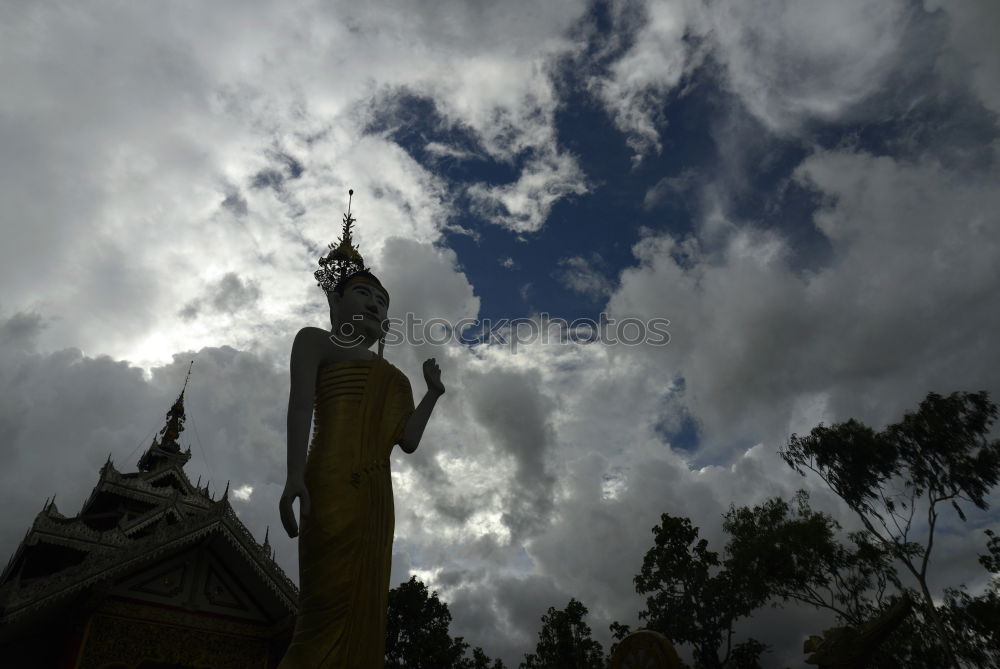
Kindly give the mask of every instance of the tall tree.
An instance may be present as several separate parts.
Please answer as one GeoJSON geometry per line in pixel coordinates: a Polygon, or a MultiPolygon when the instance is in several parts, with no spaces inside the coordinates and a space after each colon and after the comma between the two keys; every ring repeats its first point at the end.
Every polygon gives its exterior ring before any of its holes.
{"type": "Polygon", "coordinates": [[[765,647],[752,638],[736,646],[732,644],[735,622],[761,606],[769,597],[765,591],[745,581],[730,568],[735,565],[720,562],[717,552],[709,551],[706,539],[698,540],[698,528],[692,526],[689,519],[662,514],[661,524],[653,528],[655,543],[645,556],[641,572],[634,579],[638,594],[647,594],[646,609],[639,614],[649,629],[662,633],[674,643],[685,643],[694,646],[696,666],[712,669],[719,669],[728,661],[738,659],[742,666],[755,666],[765,647]]]}
{"type": "Polygon", "coordinates": [[[818,475],[860,519],[872,541],[904,566],[919,587],[924,612],[951,666],[959,666],[945,624],[933,601],[928,582],[928,569],[943,503],[949,503],[963,521],[966,515],[958,502],[970,503],[983,511],[989,507],[986,498],[1000,476],[1000,441],[987,438],[998,411],[985,392],[973,393],[954,393],[946,398],[931,392],[914,413],[906,413],[902,421],[877,432],[854,419],[828,427],[816,426],[807,437],[792,436],[781,457],[800,474],[810,471],[818,475]],[[922,530],[926,537],[923,542],[915,540],[922,530]]]}
{"type": "Polygon", "coordinates": [[[589,610],[580,602],[572,598],[564,610],[558,610],[551,606],[542,618],[542,624],[535,653],[525,655],[525,660],[520,664],[521,669],[604,669],[606,662],[601,644],[597,641],[591,638],[591,630],[583,619],[589,610]]]}
{"type": "MultiPolygon", "coordinates": [[[[730,536],[726,551],[728,568],[746,583],[754,583],[782,602],[793,600],[832,611],[843,625],[857,630],[870,629],[873,621],[884,617],[904,593],[913,601],[921,601],[921,593],[901,586],[890,554],[871,540],[866,531],[841,536],[839,524],[830,516],[810,509],[806,491],[798,491],[794,505],[774,497],[755,507],[731,508],[725,516],[724,529],[730,536]]],[[[969,667],[1000,666],[1000,581],[996,575],[1000,568],[1000,540],[987,530],[989,554],[981,556],[980,563],[995,575],[987,592],[973,598],[962,588],[945,590],[945,606],[937,608],[958,661],[969,667]]],[[[909,613],[888,637],[880,640],[871,664],[881,668],[934,669],[949,664],[949,658],[938,641],[938,634],[922,608],[909,613]]]]}
{"type": "Polygon", "coordinates": [[[889,585],[900,587],[891,556],[870,541],[866,532],[849,533],[849,546],[840,542],[840,524],[828,514],[815,511],[810,507],[808,492],[799,490],[793,504],[774,497],[754,507],[731,507],[724,517],[723,529],[730,537],[726,550],[727,562],[731,571],[749,588],[756,589],[755,597],[762,599],[775,598],[786,602],[792,600],[833,611],[842,624],[860,626],[884,608],[889,585]]]}
{"type": "Polygon", "coordinates": [[[464,666],[463,657],[469,644],[465,643],[462,637],[452,638],[449,633],[449,626],[452,619],[447,605],[439,600],[436,592],[429,593],[425,585],[412,575],[410,580],[390,590],[386,646],[386,667],[405,667],[409,669],[450,669],[464,666]]]}

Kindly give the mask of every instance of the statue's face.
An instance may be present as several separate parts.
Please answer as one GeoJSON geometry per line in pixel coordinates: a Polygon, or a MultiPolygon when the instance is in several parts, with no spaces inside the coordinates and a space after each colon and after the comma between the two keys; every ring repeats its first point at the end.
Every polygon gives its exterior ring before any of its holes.
{"type": "Polygon", "coordinates": [[[374,284],[361,280],[356,280],[348,283],[342,296],[334,292],[330,300],[332,325],[343,343],[354,342],[359,335],[363,337],[365,346],[369,346],[383,335],[382,324],[387,318],[388,296],[386,292],[374,284]]]}

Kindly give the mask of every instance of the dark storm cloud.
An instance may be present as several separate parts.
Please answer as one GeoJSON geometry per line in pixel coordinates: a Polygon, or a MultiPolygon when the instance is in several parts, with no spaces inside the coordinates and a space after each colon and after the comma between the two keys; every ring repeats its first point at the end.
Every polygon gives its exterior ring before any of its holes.
{"type": "MultiPolygon", "coordinates": [[[[469,159],[489,160],[473,129],[442,114],[432,97],[418,94],[405,86],[395,90],[382,92],[372,101],[370,118],[363,132],[374,134],[385,134],[422,164],[428,166],[442,163],[454,165],[469,159]]],[[[456,177],[461,178],[461,172],[456,177]]]]}
{"type": "Polygon", "coordinates": [[[561,609],[568,603],[570,596],[556,586],[551,578],[540,576],[529,576],[525,578],[509,577],[500,577],[496,583],[496,594],[497,610],[511,628],[522,638],[529,640],[528,649],[533,649],[541,623],[541,617],[551,605],[561,609]]]}
{"type": "Polygon", "coordinates": [[[189,302],[179,311],[179,315],[186,320],[190,320],[200,315],[206,308],[215,313],[226,314],[233,314],[252,307],[256,304],[262,294],[258,283],[251,279],[241,279],[235,272],[229,272],[215,283],[207,288],[205,295],[189,302]]]}
{"type": "Polygon", "coordinates": [[[280,151],[269,154],[271,158],[282,164],[280,168],[266,168],[259,171],[253,176],[250,182],[250,187],[256,189],[270,188],[280,194],[285,192],[285,181],[299,179],[305,170],[303,166],[295,157],[280,151]]]}
{"type": "Polygon", "coordinates": [[[237,216],[241,217],[246,215],[248,211],[248,204],[246,199],[240,195],[239,191],[233,191],[222,201],[221,206],[227,209],[237,216]]]}
{"type": "Polygon", "coordinates": [[[481,645],[489,656],[502,658],[507,665],[516,668],[526,652],[534,651],[541,617],[551,605],[562,609],[568,601],[570,596],[556,588],[550,579],[534,576],[523,578],[500,576],[479,570],[456,571],[441,574],[449,583],[447,601],[453,617],[453,633],[464,637],[471,646],[481,645]]]}
{"type": "Polygon", "coordinates": [[[24,350],[34,348],[36,337],[46,325],[40,314],[29,312],[19,312],[2,321],[0,325],[0,347],[9,347],[14,350],[24,350]]]}
{"type": "Polygon", "coordinates": [[[277,156],[285,165],[290,179],[296,179],[300,178],[304,170],[302,163],[292,156],[286,153],[282,153],[278,152],[277,156]]]}
{"type": "Polygon", "coordinates": [[[218,282],[214,293],[210,298],[211,305],[217,311],[225,313],[232,313],[237,310],[251,306],[259,299],[261,293],[258,283],[250,279],[242,280],[234,272],[229,272],[218,282]]]}
{"type": "Polygon", "coordinates": [[[188,303],[178,311],[178,315],[185,321],[189,321],[195,318],[199,315],[199,305],[198,301],[193,301],[188,303]]]}
{"type": "Polygon", "coordinates": [[[272,188],[276,191],[280,192],[285,179],[284,174],[277,170],[269,168],[260,171],[254,175],[250,183],[251,188],[259,189],[268,187],[272,188]]]}
{"type": "Polygon", "coordinates": [[[941,12],[948,31],[948,45],[937,54],[937,65],[945,78],[965,84],[978,95],[984,105],[996,113],[1000,113],[1000,91],[995,82],[1000,79],[1000,51],[997,47],[996,37],[1000,32],[1000,5],[990,0],[926,0],[924,4],[928,11],[941,12]]]}
{"type": "Polygon", "coordinates": [[[511,531],[512,540],[518,541],[548,523],[554,503],[553,494],[554,477],[547,470],[546,459],[554,438],[550,418],[555,404],[541,391],[541,377],[536,370],[495,370],[487,374],[471,373],[463,380],[470,393],[469,400],[473,416],[490,434],[492,439],[501,449],[499,456],[511,456],[516,464],[516,488],[505,492],[503,522],[511,531]]]}
{"type": "Polygon", "coordinates": [[[482,507],[474,500],[463,496],[449,497],[442,494],[434,503],[434,509],[441,516],[449,521],[460,524],[464,524],[472,515],[475,510],[482,507]]]}

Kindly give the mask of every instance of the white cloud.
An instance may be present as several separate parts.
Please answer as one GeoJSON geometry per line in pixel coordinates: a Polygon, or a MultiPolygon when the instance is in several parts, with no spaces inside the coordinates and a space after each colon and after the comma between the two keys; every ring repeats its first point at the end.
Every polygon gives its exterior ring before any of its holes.
{"type": "Polygon", "coordinates": [[[583,294],[595,297],[603,297],[609,295],[612,289],[612,284],[594,265],[600,266],[604,264],[603,259],[595,253],[590,260],[581,256],[572,256],[558,260],[558,264],[560,268],[555,274],[559,281],[569,288],[583,294]]]}
{"type": "Polygon", "coordinates": [[[442,158],[449,158],[459,160],[465,160],[474,156],[473,152],[462,150],[450,145],[444,144],[440,142],[428,142],[423,148],[427,152],[442,158]]]}
{"type": "Polygon", "coordinates": [[[633,3],[615,3],[615,19],[620,28],[627,29],[637,23],[633,42],[620,58],[613,63],[607,73],[593,78],[589,85],[608,110],[616,126],[626,134],[626,143],[634,150],[633,164],[638,165],[646,154],[661,152],[660,126],[663,122],[667,96],[678,84],[684,75],[701,62],[704,53],[691,47],[685,40],[689,33],[698,34],[701,30],[695,4],[681,0],[663,2],[633,3]]]}
{"type": "Polygon", "coordinates": [[[234,497],[239,500],[245,502],[249,502],[253,491],[253,486],[247,484],[243,484],[233,490],[234,497]]]}
{"type": "MultiPolygon", "coordinates": [[[[615,3],[612,15],[618,29],[632,32],[632,40],[603,74],[595,76],[589,83],[634,152],[633,163],[638,166],[646,156],[661,152],[666,108],[670,97],[684,95],[684,77],[703,65],[721,65],[724,83],[766,129],[779,135],[795,135],[812,121],[867,117],[878,118],[882,110],[863,106],[870,97],[882,93],[891,75],[907,70],[912,62],[923,62],[928,45],[927,18],[903,0],[876,3],[854,0],[840,2],[772,0],[753,3],[725,0],[708,3],[679,0],[649,0],[615,3]]],[[[977,12],[993,19],[990,9],[962,10],[964,21],[957,22],[956,31],[976,34],[968,58],[983,65],[978,80],[985,86],[994,58],[984,29],[972,27],[977,12]]],[[[618,40],[601,40],[609,54],[621,46],[618,40]]]]}
{"type": "Polygon", "coordinates": [[[377,262],[386,239],[395,235],[434,244],[452,217],[449,189],[390,141],[361,133],[385,93],[404,89],[430,98],[444,118],[469,129],[491,157],[506,162],[527,151],[531,156],[511,185],[477,185],[473,192],[495,221],[519,230],[538,229],[557,199],[586,190],[573,157],[558,150],[552,126],[555,99],[544,65],[569,45],[563,34],[585,8],[580,2],[566,2],[476,7],[465,3],[345,3],[292,8],[259,2],[252,11],[219,4],[194,13],[105,6],[74,12],[54,5],[13,11],[0,50],[0,75],[17,93],[1,101],[0,137],[10,158],[1,168],[6,240],[0,260],[6,305],[65,319],[44,332],[39,345],[48,350],[69,346],[126,357],[148,367],[166,361],[173,350],[226,343],[252,347],[277,324],[292,322],[315,302],[307,288],[319,253],[337,236],[347,188],[355,188],[359,243],[366,257],[377,262]],[[227,272],[260,287],[259,300],[222,319],[181,323],[176,312],[227,272]],[[42,44],[55,44],[76,55],[69,59],[42,44]]]}
{"type": "MultiPolygon", "coordinates": [[[[536,232],[545,224],[552,207],[558,200],[575,195],[582,195],[588,192],[588,185],[582,172],[572,157],[565,153],[557,153],[553,149],[527,161],[517,182],[510,184],[492,186],[480,183],[469,187],[468,192],[473,202],[474,211],[488,220],[518,232],[536,232]]],[[[555,142],[551,138],[550,145],[555,142]]]]}
{"type": "Polygon", "coordinates": [[[709,4],[708,13],[717,56],[725,66],[729,84],[753,113],[773,132],[796,131],[803,122],[813,119],[836,120],[881,87],[900,59],[907,55],[900,50],[911,12],[904,0],[875,3],[853,0],[832,3],[815,0],[792,2],[785,0],[768,0],[751,4],[731,1],[709,4]]]}
{"type": "Polygon", "coordinates": [[[821,398],[821,412],[809,411],[809,421],[828,411],[835,417],[855,416],[878,423],[898,416],[931,389],[944,391],[992,386],[997,376],[986,336],[997,324],[987,298],[1000,284],[993,259],[998,251],[995,220],[1000,194],[992,177],[971,178],[932,164],[909,164],[852,152],[820,152],[807,159],[796,172],[798,180],[822,190],[833,204],[817,213],[815,221],[834,246],[831,264],[799,275],[789,270],[789,250],[779,234],[743,226],[728,234],[718,253],[702,253],[688,241],[682,258],[680,243],[668,235],[649,236],[634,247],[642,266],[623,272],[621,289],[609,301],[610,313],[670,318],[671,343],[653,352],[687,379],[687,400],[719,445],[738,437],[772,437],[785,433],[804,398],[821,398]]]}

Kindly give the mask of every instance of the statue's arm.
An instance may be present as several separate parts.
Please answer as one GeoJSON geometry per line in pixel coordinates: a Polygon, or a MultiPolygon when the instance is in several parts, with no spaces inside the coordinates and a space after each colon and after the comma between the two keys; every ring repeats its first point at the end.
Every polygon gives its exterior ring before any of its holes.
{"type": "Polygon", "coordinates": [[[427,423],[435,405],[441,393],[428,389],[424,396],[408,420],[404,428],[403,436],[399,443],[402,450],[408,454],[413,453],[417,448],[427,423]]]}
{"type": "Polygon", "coordinates": [[[404,428],[403,436],[399,443],[404,452],[409,454],[414,452],[418,446],[423,433],[437,400],[445,391],[440,375],[440,370],[434,357],[425,361],[423,367],[424,377],[427,384],[427,390],[424,396],[408,420],[404,428]]]}
{"type": "Polygon", "coordinates": [[[290,361],[290,387],[287,420],[287,481],[300,480],[304,478],[308,442],[311,425],[318,359],[318,349],[313,342],[313,337],[309,328],[303,328],[296,336],[293,343],[290,361]]]}

